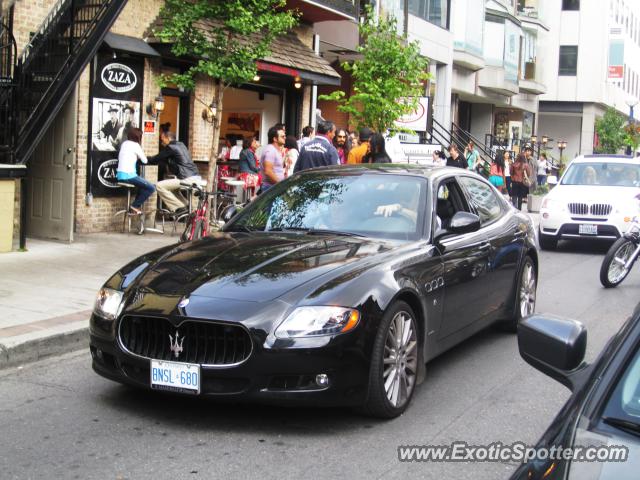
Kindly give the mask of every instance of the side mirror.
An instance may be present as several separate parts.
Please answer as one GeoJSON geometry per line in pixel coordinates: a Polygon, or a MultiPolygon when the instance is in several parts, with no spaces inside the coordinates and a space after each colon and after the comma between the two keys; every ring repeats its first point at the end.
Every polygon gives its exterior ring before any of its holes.
{"type": "Polygon", "coordinates": [[[224,210],[221,217],[222,221],[226,223],[227,222],[240,211],[239,207],[235,205],[230,205],[229,207],[224,210]]]}
{"type": "Polygon", "coordinates": [[[460,234],[472,232],[476,231],[480,229],[480,217],[472,213],[460,211],[455,213],[451,219],[449,226],[447,230],[453,233],[460,234]]]}
{"type": "Polygon", "coordinates": [[[550,315],[535,315],[522,320],[518,326],[518,344],[521,357],[528,363],[543,373],[551,377],[573,390],[576,384],[576,374],[582,370],[587,341],[587,331],[583,324],[577,321],[550,315]]]}

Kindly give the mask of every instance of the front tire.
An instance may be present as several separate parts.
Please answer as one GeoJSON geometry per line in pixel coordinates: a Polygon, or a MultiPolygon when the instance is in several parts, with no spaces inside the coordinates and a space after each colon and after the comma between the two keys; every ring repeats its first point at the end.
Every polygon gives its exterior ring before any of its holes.
{"type": "Polygon", "coordinates": [[[542,250],[555,250],[557,246],[558,240],[556,236],[543,234],[539,228],[538,233],[539,245],[542,250]]]}
{"type": "Polygon", "coordinates": [[[537,286],[537,272],[533,261],[531,257],[527,255],[524,259],[519,275],[516,292],[516,302],[512,317],[503,324],[505,330],[513,333],[517,332],[517,327],[522,319],[534,313],[536,300],[537,286]]]}
{"type": "Polygon", "coordinates": [[[372,354],[369,381],[369,392],[364,408],[366,414],[380,418],[395,418],[404,412],[409,405],[415,389],[417,377],[419,356],[418,351],[418,333],[416,317],[412,309],[406,302],[398,301],[393,304],[384,315],[377,332],[372,354]]]}
{"type": "Polygon", "coordinates": [[[631,269],[631,267],[627,269],[625,265],[633,254],[636,248],[634,242],[624,237],[620,237],[610,248],[604,258],[600,271],[600,280],[602,285],[606,288],[613,288],[620,284],[626,277],[631,269]]]}

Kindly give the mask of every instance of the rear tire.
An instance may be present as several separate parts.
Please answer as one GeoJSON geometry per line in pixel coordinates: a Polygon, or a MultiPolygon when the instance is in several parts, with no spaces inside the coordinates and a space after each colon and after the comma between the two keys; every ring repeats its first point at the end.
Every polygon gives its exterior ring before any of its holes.
{"type": "Polygon", "coordinates": [[[539,228],[538,233],[539,245],[542,250],[555,250],[557,246],[558,240],[556,236],[548,235],[543,234],[539,228]]]}
{"type": "Polygon", "coordinates": [[[371,416],[388,419],[397,417],[405,411],[411,400],[415,389],[420,358],[416,316],[411,308],[406,302],[398,301],[391,305],[385,313],[379,326],[374,343],[371,360],[368,397],[363,408],[364,413],[371,416]]]}
{"type": "Polygon", "coordinates": [[[518,325],[523,318],[534,313],[535,309],[537,286],[537,275],[534,263],[530,256],[527,255],[524,259],[519,273],[516,292],[516,300],[512,317],[499,325],[505,330],[512,333],[516,333],[518,325]]]}
{"type": "Polygon", "coordinates": [[[625,269],[625,265],[637,247],[634,242],[624,237],[620,237],[610,248],[604,258],[600,271],[600,282],[606,288],[613,288],[620,284],[627,276],[633,265],[631,265],[629,269],[625,269]]]}

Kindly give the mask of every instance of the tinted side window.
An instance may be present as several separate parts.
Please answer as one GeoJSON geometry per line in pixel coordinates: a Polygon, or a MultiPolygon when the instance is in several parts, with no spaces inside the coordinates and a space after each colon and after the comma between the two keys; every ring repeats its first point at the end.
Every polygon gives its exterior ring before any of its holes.
{"type": "Polygon", "coordinates": [[[468,193],[471,201],[472,206],[476,211],[480,218],[482,226],[488,224],[496,220],[500,217],[502,210],[501,203],[496,194],[488,185],[476,179],[463,176],[458,178],[458,180],[468,193]]]}

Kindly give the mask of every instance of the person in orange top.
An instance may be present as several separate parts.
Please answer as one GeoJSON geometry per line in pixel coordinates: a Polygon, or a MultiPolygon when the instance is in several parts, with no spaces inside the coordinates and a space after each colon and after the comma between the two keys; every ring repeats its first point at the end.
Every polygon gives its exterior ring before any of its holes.
{"type": "Polygon", "coordinates": [[[362,163],[365,156],[369,151],[369,141],[371,137],[373,132],[369,128],[365,127],[359,131],[359,138],[360,144],[355,148],[351,149],[348,155],[347,164],[357,164],[362,163]]]}

